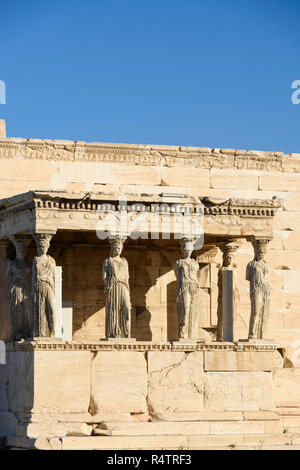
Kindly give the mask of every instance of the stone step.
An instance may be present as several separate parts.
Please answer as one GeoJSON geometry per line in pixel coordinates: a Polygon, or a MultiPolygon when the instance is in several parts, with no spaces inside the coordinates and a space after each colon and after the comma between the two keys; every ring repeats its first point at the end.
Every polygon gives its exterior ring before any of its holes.
{"type": "Polygon", "coordinates": [[[286,427],[285,429],[284,427],[284,432],[290,433],[293,434],[293,433],[296,434],[300,434],[300,427],[286,427]]]}
{"type": "MultiPolygon", "coordinates": [[[[170,422],[183,421],[187,422],[190,421],[241,421],[245,420],[272,421],[278,421],[280,418],[276,412],[272,411],[204,411],[202,412],[186,412],[156,413],[152,414],[152,421],[172,421],[170,422]]],[[[117,420],[108,419],[102,421],[117,421],[117,420]]],[[[122,419],[118,420],[121,421],[125,421],[122,419]]]]}
{"type": "Polygon", "coordinates": [[[92,433],[93,427],[84,423],[78,423],[35,423],[19,424],[16,428],[15,433],[17,437],[21,437],[36,438],[40,437],[42,438],[61,437],[69,435],[78,436],[90,436],[92,433]]]}
{"type": "Polygon", "coordinates": [[[199,450],[300,450],[300,445],[289,445],[279,446],[281,445],[275,446],[270,445],[266,446],[237,446],[233,448],[231,447],[217,447],[219,446],[213,447],[203,447],[196,449],[199,450]]]}
{"type": "Polygon", "coordinates": [[[218,421],[211,422],[207,421],[193,422],[135,422],[137,423],[109,422],[101,423],[93,432],[94,435],[110,436],[142,436],[149,435],[153,436],[158,435],[172,435],[176,436],[229,434],[264,434],[279,433],[283,431],[282,424],[278,421],[260,421],[254,420],[252,421],[218,421]]]}
{"type": "Polygon", "coordinates": [[[208,449],[220,447],[225,448],[234,449],[238,447],[267,447],[298,445],[300,441],[300,435],[297,442],[293,442],[295,435],[284,433],[286,434],[270,434],[234,435],[230,434],[216,435],[169,436],[155,436],[151,435],[143,436],[103,436],[81,437],[63,437],[61,440],[62,446],[62,450],[73,450],[77,449],[84,450],[118,450],[164,449],[167,450],[195,450],[204,448],[208,449]]]}
{"type": "Polygon", "coordinates": [[[286,416],[290,415],[295,416],[300,416],[300,407],[279,407],[277,408],[276,409],[276,413],[280,416],[286,416]]]}
{"type": "Polygon", "coordinates": [[[281,416],[281,421],[283,425],[283,428],[295,428],[300,427],[300,416],[286,415],[285,416],[281,416]]]}
{"type": "Polygon", "coordinates": [[[183,436],[93,436],[86,437],[70,436],[59,438],[39,438],[35,439],[13,436],[8,437],[6,444],[9,448],[20,449],[61,450],[149,450],[157,449],[162,450],[248,450],[300,450],[300,435],[284,433],[285,434],[245,435],[205,435],[183,436]]]}

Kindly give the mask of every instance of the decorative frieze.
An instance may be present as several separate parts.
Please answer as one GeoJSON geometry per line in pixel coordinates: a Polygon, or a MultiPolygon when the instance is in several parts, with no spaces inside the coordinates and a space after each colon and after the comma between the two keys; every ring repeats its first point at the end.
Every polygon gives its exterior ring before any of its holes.
{"type": "Polygon", "coordinates": [[[277,171],[283,172],[283,154],[279,154],[268,152],[259,152],[259,155],[252,154],[249,152],[240,156],[239,154],[235,156],[234,165],[237,169],[249,170],[272,171],[272,172],[277,171]]]}
{"type": "Polygon", "coordinates": [[[196,344],[176,343],[176,344],[169,342],[164,343],[144,342],[120,343],[114,342],[102,341],[98,343],[70,342],[43,340],[38,340],[34,341],[24,341],[7,343],[6,346],[7,351],[27,350],[64,351],[89,351],[93,352],[102,351],[136,351],[140,352],[155,351],[236,351],[275,351],[278,347],[274,344],[231,343],[206,343],[200,342],[196,344]]]}
{"type": "Polygon", "coordinates": [[[115,163],[121,163],[133,165],[156,166],[176,166],[200,168],[230,168],[265,171],[277,171],[281,172],[285,170],[284,162],[288,159],[289,155],[278,152],[265,152],[228,149],[220,149],[196,147],[172,146],[160,146],[102,143],[88,143],[81,141],[67,141],[32,139],[2,138],[0,142],[0,158],[24,158],[33,160],[78,161],[115,163]]]}

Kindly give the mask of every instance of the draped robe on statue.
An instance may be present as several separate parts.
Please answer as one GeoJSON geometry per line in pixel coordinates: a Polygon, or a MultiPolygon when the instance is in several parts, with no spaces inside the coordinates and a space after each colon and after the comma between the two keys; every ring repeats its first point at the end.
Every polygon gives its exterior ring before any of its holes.
{"type": "Polygon", "coordinates": [[[55,315],[55,269],[56,265],[54,259],[48,255],[41,255],[33,259],[32,281],[33,301],[34,332],[34,336],[49,337],[54,337],[55,315]]]}
{"type": "Polygon", "coordinates": [[[11,334],[13,339],[18,340],[32,336],[32,320],[31,307],[30,284],[30,277],[31,269],[27,262],[17,259],[9,262],[7,270],[7,274],[11,280],[10,300],[11,320],[11,334]]]}
{"type": "Polygon", "coordinates": [[[197,338],[197,309],[198,303],[199,285],[197,277],[199,270],[199,264],[193,259],[189,258],[187,259],[180,259],[174,264],[174,269],[177,280],[177,307],[179,330],[179,338],[197,338]]]}
{"type": "Polygon", "coordinates": [[[269,283],[269,270],[264,260],[260,261],[253,260],[247,265],[246,274],[246,280],[250,281],[251,314],[249,329],[249,338],[254,338],[263,339],[266,327],[268,317],[270,297],[271,287],[269,283]]]}
{"type": "Polygon", "coordinates": [[[103,278],[105,282],[106,304],[106,338],[130,338],[130,313],[131,307],[129,289],[129,277],[128,264],[125,258],[110,257],[104,261],[103,270],[103,278]]]}

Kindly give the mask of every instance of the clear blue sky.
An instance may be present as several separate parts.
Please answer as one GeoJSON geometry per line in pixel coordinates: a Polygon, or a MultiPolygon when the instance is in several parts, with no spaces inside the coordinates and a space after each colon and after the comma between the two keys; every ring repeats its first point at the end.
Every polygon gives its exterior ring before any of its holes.
{"type": "Polygon", "coordinates": [[[300,0],[294,0],[76,0],[11,0],[0,4],[0,33],[1,55],[0,80],[4,80],[7,88],[6,105],[0,105],[0,117],[6,119],[7,135],[11,137],[40,138],[148,144],[182,145],[300,152],[300,106],[291,103],[291,83],[300,78],[300,0]]]}

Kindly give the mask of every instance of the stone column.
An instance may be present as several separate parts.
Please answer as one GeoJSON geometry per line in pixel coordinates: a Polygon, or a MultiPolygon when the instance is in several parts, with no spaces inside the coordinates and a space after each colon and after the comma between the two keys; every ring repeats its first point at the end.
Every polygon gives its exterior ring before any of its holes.
{"type": "Polygon", "coordinates": [[[265,338],[266,329],[268,320],[271,288],[269,281],[269,270],[264,258],[266,253],[268,243],[271,239],[251,237],[251,240],[254,250],[255,255],[253,261],[247,264],[246,273],[246,278],[250,283],[250,290],[251,310],[248,340],[261,340],[265,338]]]}
{"type": "Polygon", "coordinates": [[[120,256],[126,239],[125,237],[117,237],[114,239],[110,239],[110,257],[104,260],[102,275],[104,281],[105,301],[105,321],[106,339],[122,339],[133,340],[131,337],[131,308],[129,284],[129,276],[128,263],[126,259],[120,256]]]}
{"type": "Polygon", "coordinates": [[[234,320],[236,317],[238,294],[236,283],[235,267],[234,260],[234,255],[238,248],[238,244],[234,242],[228,242],[222,244],[220,248],[223,254],[223,263],[218,273],[218,314],[217,337],[217,341],[221,342],[226,341],[233,342],[233,330],[234,320]]]}
{"type": "Polygon", "coordinates": [[[8,263],[7,272],[11,282],[10,293],[11,330],[11,338],[18,341],[32,336],[33,330],[32,305],[31,300],[31,268],[29,263],[25,259],[26,251],[32,239],[26,235],[14,235],[9,237],[9,238],[14,245],[16,252],[16,258],[8,263]]]}
{"type": "Polygon", "coordinates": [[[32,275],[32,295],[33,311],[34,337],[43,337],[50,338],[55,336],[55,283],[56,265],[54,259],[47,254],[53,234],[54,233],[34,233],[33,236],[36,242],[37,248],[37,256],[33,258],[32,275]]]}
{"type": "Polygon", "coordinates": [[[199,281],[199,266],[196,260],[192,259],[191,255],[194,249],[194,241],[185,238],[181,240],[181,258],[177,260],[174,266],[174,270],[177,281],[177,292],[176,296],[178,320],[178,333],[179,341],[197,342],[198,305],[198,298],[200,286],[199,281]]]}

